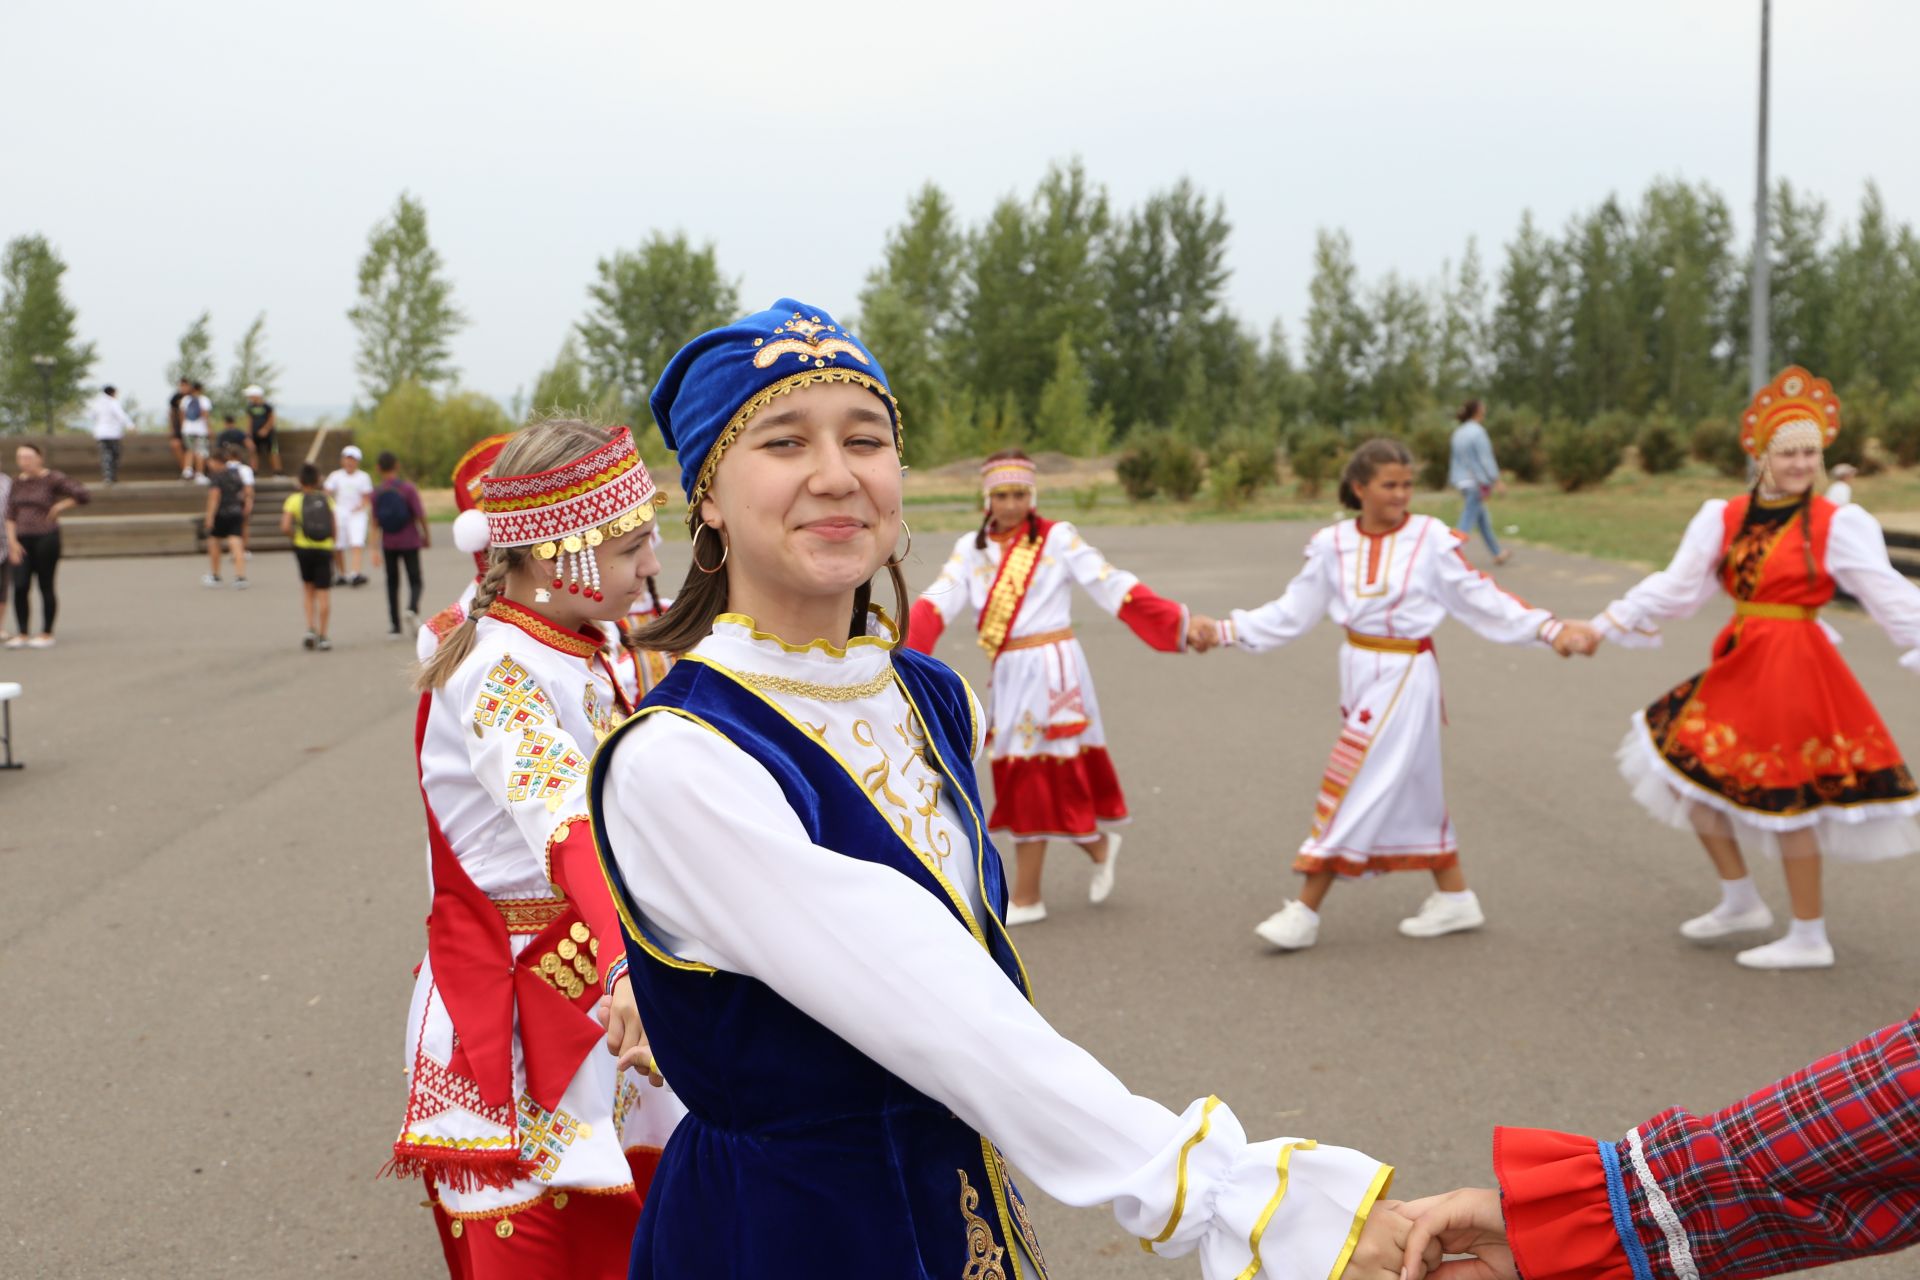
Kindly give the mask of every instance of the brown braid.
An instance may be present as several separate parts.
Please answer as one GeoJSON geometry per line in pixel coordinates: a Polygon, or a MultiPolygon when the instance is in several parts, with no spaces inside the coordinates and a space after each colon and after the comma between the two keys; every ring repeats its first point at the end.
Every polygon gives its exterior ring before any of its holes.
{"type": "Polygon", "coordinates": [[[421,667],[414,683],[415,690],[423,692],[441,688],[470,653],[474,644],[478,618],[485,615],[504,589],[512,570],[529,557],[524,549],[491,548],[488,552],[487,567],[461,625],[444,638],[435,652],[421,667]]]}

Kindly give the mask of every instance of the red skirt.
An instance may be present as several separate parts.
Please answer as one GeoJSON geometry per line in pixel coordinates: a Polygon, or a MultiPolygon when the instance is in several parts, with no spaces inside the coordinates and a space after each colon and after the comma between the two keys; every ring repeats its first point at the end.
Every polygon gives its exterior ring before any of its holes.
{"type": "Polygon", "coordinates": [[[1002,757],[991,761],[996,800],[988,824],[991,831],[1009,833],[1015,841],[1062,839],[1085,842],[1098,838],[1100,824],[1119,824],[1128,820],[1126,801],[1106,747],[1089,745],[1073,756],[1002,757]]]}
{"type": "MultiPolygon", "coordinates": [[[[1832,823],[1856,825],[1920,813],[1920,790],[1880,716],[1822,628],[1813,620],[1737,618],[1716,639],[1711,666],[1663,695],[1636,718],[1641,752],[1652,751],[1677,792],[1725,812],[1741,823],[1776,833],[1832,823]]],[[[1912,849],[1884,849],[1881,856],[1912,849]]]]}

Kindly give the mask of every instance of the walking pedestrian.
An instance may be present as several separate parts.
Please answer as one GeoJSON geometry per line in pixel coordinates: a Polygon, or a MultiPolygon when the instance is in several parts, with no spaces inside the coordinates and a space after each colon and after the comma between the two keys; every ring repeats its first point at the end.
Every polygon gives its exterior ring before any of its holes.
{"type": "Polygon", "coordinates": [[[203,485],[211,483],[205,472],[210,449],[210,435],[213,406],[201,382],[193,381],[181,403],[182,427],[182,441],[186,456],[186,467],[182,477],[203,485]]]}
{"type": "Polygon", "coordinates": [[[181,467],[181,480],[191,480],[193,474],[183,438],[185,401],[192,392],[192,383],[187,377],[181,377],[168,401],[169,440],[176,466],[181,467]]]}
{"type": "Polygon", "coordinates": [[[274,476],[282,475],[282,466],[277,443],[277,418],[274,406],[265,399],[263,388],[258,385],[250,385],[244,391],[247,401],[247,411],[250,460],[256,470],[269,461],[274,476]]]}
{"type": "Polygon", "coordinates": [[[12,576],[10,561],[11,540],[5,533],[4,519],[13,481],[11,476],[0,470],[0,647],[15,638],[16,633],[7,624],[7,607],[12,576]]]}
{"type": "Polygon", "coordinates": [[[47,468],[41,446],[26,442],[16,448],[17,477],[7,498],[4,516],[9,565],[12,573],[17,633],[6,642],[7,648],[52,648],[55,643],[54,631],[57,609],[55,578],[61,552],[60,517],[71,508],[91,501],[87,488],[58,471],[47,468]],[[37,583],[41,599],[42,630],[29,636],[30,587],[37,583]]]}
{"type": "Polygon", "coordinates": [[[228,445],[217,451],[210,460],[212,479],[205,518],[210,569],[203,579],[203,586],[220,587],[221,548],[223,541],[233,562],[236,589],[248,588],[244,533],[252,514],[255,496],[253,471],[242,462],[239,447],[228,445]]]}
{"type": "Polygon", "coordinates": [[[116,484],[124,437],[135,425],[118,401],[115,387],[107,384],[87,407],[89,429],[95,438],[100,452],[102,479],[107,486],[116,484]]]}
{"type": "Polygon", "coordinates": [[[339,467],[328,475],[323,486],[333,503],[338,524],[334,540],[335,585],[359,587],[368,582],[363,572],[369,525],[369,507],[374,486],[372,478],[361,467],[362,451],[357,445],[348,445],[341,451],[339,467]],[[352,553],[350,573],[346,553],[350,549],[352,553]]]}
{"type": "Polygon", "coordinates": [[[313,463],[303,463],[299,472],[300,490],[286,499],[281,512],[280,532],[291,536],[302,587],[303,610],[308,629],[302,643],[306,649],[326,651],[332,648],[327,632],[330,620],[330,591],[333,584],[334,536],[336,521],[332,503],[321,486],[318,470],[313,463]]]}
{"type": "Polygon", "coordinates": [[[419,492],[412,482],[399,475],[397,455],[385,450],[376,459],[381,478],[373,499],[373,517],[380,527],[390,621],[390,637],[400,639],[418,629],[422,584],[420,553],[431,546],[431,533],[419,492]],[[408,580],[408,602],[403,620],[399,604],[399,579],[403,566],[408,580]]]}
{"type": "Polygon", "coordinates": [[[1507,564],[1511,553],[1502,549],[1495,535],[1485,499],[1492,494],[1506,492],[1489,435],[1483,425],[1484,403],[1478,398],[1468,400],[1456,416],[1460,425],[1452,432],[1449,483],[1462,493],[1463,507],[1458,527],[1464,533],[1479,532],[1493,556],[1494,565],[1507,564]]]}

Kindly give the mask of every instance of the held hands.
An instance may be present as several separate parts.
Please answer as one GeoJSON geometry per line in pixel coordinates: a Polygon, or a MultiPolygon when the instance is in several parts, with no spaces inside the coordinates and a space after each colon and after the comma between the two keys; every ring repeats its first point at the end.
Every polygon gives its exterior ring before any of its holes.
{"type": "Polygon", "coordinates": [[[1219,623],[1210,617],[1197,613],[1190,616],[1186,640],[1188,648],[1197,653],[1204,653],[1220,644],[1219,623]]]}
{"type": "Polygon", "coordinates": [[[1377,1202],[1367,1218],[1353,1252],[1338,1280],[1415,1280],[1426,1273],[1427,1268],[1439,1264],[1443,1255],[1441,1241],[1429,1236],[1416,1252],[1412,1244],[1416,1224],[1406,1213],[1409,1207],[1397,1201],[1382,1200],[1377,1202]]]}
{"type": "Polygon", "coordinates": [[[1413,1220],[1405,1239],[1402,1256],[1404,1280],[1518,1280],[1518,1273],[1508,1241],[1498,1191],[1468,1188],[1399,1205],[1399,1211],[1413,1220]],[[1443,1254],[1469,1255],[1440,1263],[1443,1254]]]}
{"type": "Polygon", "coordinates": [[[616,1073],[631,1067],[647,1076],[648,1082],[656,1087],[664,1085],[664,1079],[657,1069],[637,1011],[630,980],[623,974],[609,996],[603,996],[596,1008],[596,1014],[607,1028],[607,1050],[618,1057],[616,1073]]]}
{"type": "Polygon", "coordinates": [[[1567,657],[1576,654],[1590,657],[1596,652],[1601,640],[1600,633],[1587,623],[1575,621],[1562,622],[1562,628],[1555,636],[1552,642],[1553,647],[1560,656],[1567,657]]]}

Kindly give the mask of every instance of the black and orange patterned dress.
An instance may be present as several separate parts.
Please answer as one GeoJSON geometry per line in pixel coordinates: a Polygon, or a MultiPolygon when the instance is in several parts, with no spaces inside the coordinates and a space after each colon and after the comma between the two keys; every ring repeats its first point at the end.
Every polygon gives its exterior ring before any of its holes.
{"type": "Polygon", "coordinates": [[[1920,672],[1920,589],[1890,567],[1879,527],[1864,510],[1810,495],[1768,502],[1754,494],[1706,504],[1694,519],[1671,566],[1634,587],[1595,621],[1610,640],[1629,645],[1651,641],[1654,619],[1689,616],[1719,589],[1733,600],[1733,616],[1714,642],[1711,664],[1637,713],[1619,755],[1622,769],[1643,805],[1675,826],[1692,827],[1690,808],[1702,804],[1728,814],[1743,845],[1777,853],[1779,833],[1814,828],[1824,854],[1866,860],[1920,852],[1920,790],[1888,728],[1835,647],[1838,636],[1819,617],[1840,586],[1853,595],[1908,653],[1902,665],[1920,672]]]}

